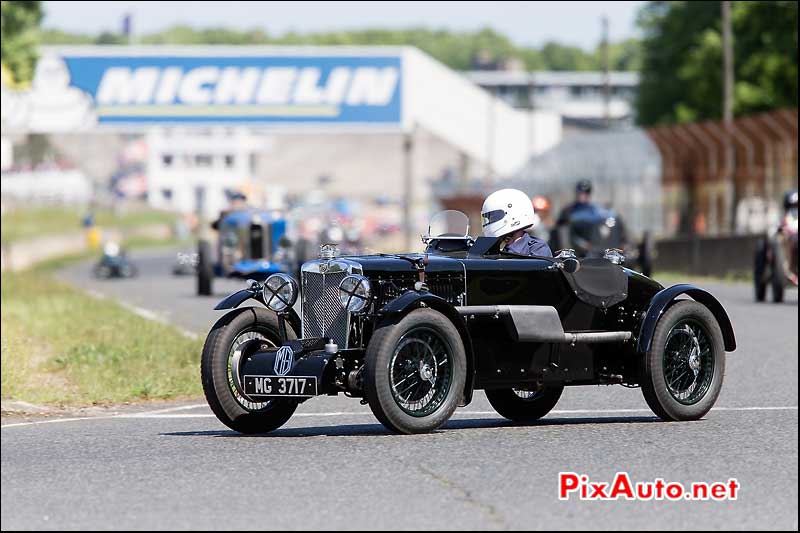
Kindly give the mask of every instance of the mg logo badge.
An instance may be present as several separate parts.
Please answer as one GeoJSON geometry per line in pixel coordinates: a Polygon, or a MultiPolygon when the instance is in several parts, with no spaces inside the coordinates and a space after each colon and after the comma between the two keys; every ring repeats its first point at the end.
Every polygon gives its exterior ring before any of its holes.
{"type": "Polygon", "coordinates": [[[294,362],[294,354],[292,348],[288,346],[281,346],[276,353],[274,364],[274,371],[276,375],[285,375],[292,369],[294,362]]]}
{"type": "Polygon", "coordinates": [[[328,265],[325,263],[321,264],[320,265],[320,271],[323,275],[324,274],[328,271],[328,265]]]}

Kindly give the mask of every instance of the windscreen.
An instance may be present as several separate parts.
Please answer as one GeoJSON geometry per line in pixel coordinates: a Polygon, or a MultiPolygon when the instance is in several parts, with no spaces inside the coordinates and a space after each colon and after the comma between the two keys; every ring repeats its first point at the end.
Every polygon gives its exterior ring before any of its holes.
{"type": "Polygon", "coordinates": [[[469,234],[469,219],[464,213],[454,210],[447,210],[436,213],[430,220],[427,237],[431,238],[466,238],[469,234]]]}

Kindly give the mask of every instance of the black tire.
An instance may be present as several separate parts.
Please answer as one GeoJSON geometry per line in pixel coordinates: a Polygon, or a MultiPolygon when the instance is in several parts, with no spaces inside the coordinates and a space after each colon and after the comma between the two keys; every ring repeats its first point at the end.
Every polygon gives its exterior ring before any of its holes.
{"type": "Polygon", "coordinates": [[[649,232],[645,232],[642,241],[639,246],[639,256],[638,260],[639,264],[640,272],[647,277],[651,277],[653,265],[653,248],[652,237],[649,232]]]}
{"type": "Polygon", "coordinates": [[[120,273],[122,277],[127,278],[132,278],[138,276],[138,268],[134,265],[128,264],[120,268],[120,273]]]}
{"type": "Polygon", "coordinates": [[[485,391],[488,401],[497,412],[503,417],[516,422],[533,422],[547,415],[557,404],[563,391],[563,386],[548,386],[534,392],[532,397],[527,398],[511,389],[490,389],[485,391]]]}
{"type": "MultiPolygon", "coordinates": [[[[213,412],[222,423],[237,432],[249,434],[270,432],[280,427],[288,421],[298,405],[298,401],[287,399],[274,399],[266,402],[257,409],[249,409],[243,403],[244,399],[236,397],[228,375],[229,366],[228,361],[230,352],[237,337],[245,332],[256,331],[265,337],[272,344],[280,346],[281,342],[278,326],[278,320],[274,313],[264,308],[256,307],[246,307],[231,311],[215,323],[206,339],[202,353],[201,370],[202,383],[206,399],[213,412]]],[[[291,338],[296,338],[291,326],[287,325],[287,335],[291,338]]]]}
{"type": "Polygon", "coordinates": [[[767,259],[767,240],[763,238],[757,242],[754,260],[754,265],[753,276],[755,300],[758,302],[764,302],[766,298],[767,283],[766,279],[767,259]]]}
{"type": "Polygon", "coordinates": [[[101,279],[107,279],[111,277],[111,272],[110,268],[105,265],[98,263],[93,268],[93,274],[96,278],[101,279]]]}
{"type": "Polygon", "coordinates": [[[213,270],[211,246],[207,240],[199,240],[198,245],[197,289],[198,295],[207,296],[213,294],[213,270]]]}
{"type": "Polygon", "coordinates": [[[720,392],[724,376],[725,356],[722,333],[715,317],[703,304],[689,300],[675,302],[662,316],[656,327],[650,350],[644,355],[641,387],[645,400],[656,415],[666,421],[683,421],[700,419],[712,408],[720,392]],[[691,343],[686,344],[687,350],[668,350],[668,340],[671,344],[673,332],[680,345],[680,335],[687,324],[696,335],[699,356],[696,360],[699,373],[686,374],[693,371],[690,363],[691,343]],[[694,380],[683,391],[676,391],[681,385],[674,387],[668,384],[665,374],[670,374],[671,379],[686,376],[682,380],[694,380]],[[686,359],[685,369],[676,364],[674,368],[664,369],[670,364],[682,359],[686,359]],[[674,394],[691,389],[691,394],[681,400],[674,394]],[[682,370],[683,374],[675,376],[682,370]]]}
{"type": "Polygon", "coordinates": [[[785,285],[787,277],[785,270],[785,260],[782,246],[779,240],[775,239],[771,244],[772,248],[772,253],[771,286],[772,300],[776,303],[782,303],[784,300],[785,285]]]}
{"type": "MultiPolygon", "coordinates": [[[[466,376],[466,356],[461,338],[456,328],[447,317],[436,311],[422,308],[414,310],[400,319],[383,325],[376,330],[367,348],[364,377],[365,396],[373,413],[380,422],[391,431],[408,434],[430,432],[442,426],[453,414],[463,395],[466,376]],[[392,386],[392,378],[397,378],[393,364],[399,364],[406,359],[403,346],[413,343],[416,336],[430,335],[429,345],[436,347],[439,355],[448,364],[436,363],[431,368],[419,361],[419,376],[414,376],[419,389],[424,391],[428,384],[423,378],[423,365],[429,373],[434,368],[436,374],[427,378],[435,381],[428,390],[435,392],[427,406],[420,408],[418,414],[399,404],[392,386]]],[[[408,401],[416,391],[411,391],[405,400],[408,401]]],[[[402,401],[403,390],[398,393],[402,401]]]]}

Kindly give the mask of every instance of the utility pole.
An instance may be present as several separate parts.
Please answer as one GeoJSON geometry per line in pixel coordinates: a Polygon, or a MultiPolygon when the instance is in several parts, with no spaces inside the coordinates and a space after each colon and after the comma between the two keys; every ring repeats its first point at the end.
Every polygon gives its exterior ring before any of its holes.
{"type": "Polygon", "coordinates": [[[489,96],[487,103],[486,145],[486,174],[484,178],[484,184],[488,187],[492,185],[495,179],[494,159],[496,118],[495,115],[495,93],[494,89],[488,88],[489,96]]]}
{"type": "Polygon", "coordinates": [[[725,212],[726,221],[725,226],[729,231],[733,230],[736,205],[738,201],[735,180],[735,155],[732,137],[733,133],[734,77],[734,57],[731,15],[731,1],[721,1],[721,14],[723,46],[723,120],[725,144],[725,185],[726,189],[725,196],[726,207],[725,212]]]}
{"type": "Polygon", "coordinates": [[[528,98],[529,126],[528,137],[529,135],[528,144],[528,150],[529,158],[535,151],[535,144],[536,140],[535,131],[536,126],[535,123],[535,81],[533,72],[527,72],[528,81],[527,88],[528,98]]]}
{"type": "Polygon", "coordinates": [[[726,126],[729,126],[733,120],[733,101],[734,79],[734,66],[733,43],[731,20],[731,1],[721,1],[722,19],[723,41],[723,86],[723,120],[726,126]]]}
{"type": "Polygon", "coordinates": [[[603,91],[604,113],[604,124],[607,129],[611,127],[610,104],[610,69],[609,46],[609,22],[607,16],[603,16],[602,21],[602,38],[601,47],[603,70],[603,91]]]}
{"type": "Polygon", "coordinates": [[[410,250],[413,244],[412,229],[412,211],[413,189],[413,160],[414,138],[417,127],[413,126],[410,130],[403,135],[403,169],[404,173],[403,180],[403,225],[405,249],[410,250]]]}

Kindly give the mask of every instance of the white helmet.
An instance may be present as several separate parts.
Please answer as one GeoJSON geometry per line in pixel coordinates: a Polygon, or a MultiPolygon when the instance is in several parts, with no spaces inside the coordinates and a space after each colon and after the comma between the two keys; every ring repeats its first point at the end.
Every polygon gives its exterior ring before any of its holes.
{"type": "Polygon", "coordinates": [[[514,189],[503,189],[490,194],[484,201],[481,214],[484,235],[490,237],[500,237],[516,231],[531,227],[537,222],[531,199],[522,191],[514,189]]]}

